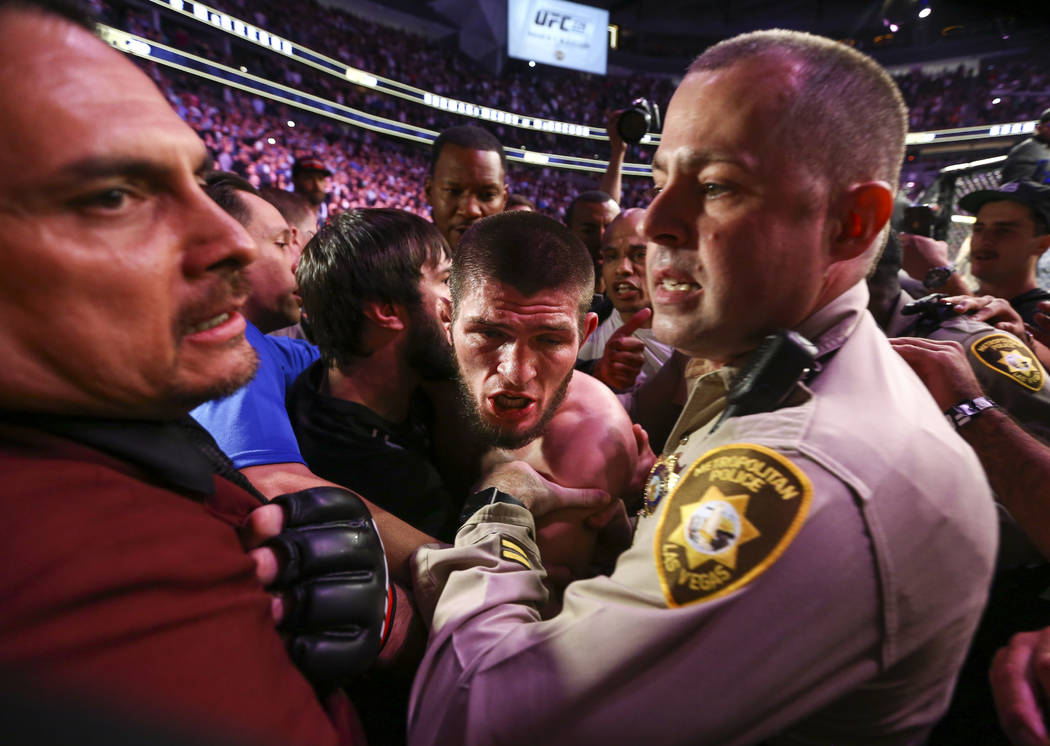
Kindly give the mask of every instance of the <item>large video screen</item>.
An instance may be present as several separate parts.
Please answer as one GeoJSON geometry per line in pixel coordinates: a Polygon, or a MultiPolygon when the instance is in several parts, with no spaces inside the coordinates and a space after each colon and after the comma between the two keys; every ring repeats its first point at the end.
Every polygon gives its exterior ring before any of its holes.
{"type": "Polygon", "coordinates": [[[508,56],[520,59],[604,75],[607,71],[608,29],[609,11],[563,0],[508,0],[508,56]]]}

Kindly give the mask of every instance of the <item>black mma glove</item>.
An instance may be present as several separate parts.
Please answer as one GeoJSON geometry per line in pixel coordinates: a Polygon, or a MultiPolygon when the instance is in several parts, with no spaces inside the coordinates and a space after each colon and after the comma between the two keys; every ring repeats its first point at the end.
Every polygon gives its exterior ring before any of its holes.
{"type": "Polygon", "coordinates": [[[342,488],[318,487],[276,497],[272,502],[281,506],[284,513],[284,531],[263,543],[277,553],[280,570],[269,590],[280,592],[285,599],[285,613],[279,627],[286,634],[289,653],[297,666],[318,688],[330,688],[368,669],[374,662],[389,633],[393,619],[395,593],[390,587],[384,550],[368,508],[359,497],[342,488]]]}

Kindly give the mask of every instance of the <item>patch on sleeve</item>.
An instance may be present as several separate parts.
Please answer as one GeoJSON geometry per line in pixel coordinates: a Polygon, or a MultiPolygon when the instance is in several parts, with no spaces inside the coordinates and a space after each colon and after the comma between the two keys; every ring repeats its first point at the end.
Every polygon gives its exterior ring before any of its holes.
{"type": "Polygon", "coordinates": [[[532,569],[532,566],[523,548],[516,543],[506,538],[501,538],[501,558],[507,560],[518,563],[528,569],[532,569]]]}
{"type": "Polygon", "coordinates": [[[668,605],[674,607],[711,600],[751,582],[776,561],[797,534],[807,515],[812,498],[812,486],[806,475],[784,456],[763,446],[751,444],[734,444],[710,450],[684,472],[661,513],[654,540],[654,551],[658,576],[668,605]]]}
{"type": "Polygon", "coordinates": [[[992,334],[981,338],[971,345],[971,351],[983,364],[1033,391],[1039,391],[1045,382],[1042,368],[1030,350],[1015,338],[1002,334],[992,334]]]}

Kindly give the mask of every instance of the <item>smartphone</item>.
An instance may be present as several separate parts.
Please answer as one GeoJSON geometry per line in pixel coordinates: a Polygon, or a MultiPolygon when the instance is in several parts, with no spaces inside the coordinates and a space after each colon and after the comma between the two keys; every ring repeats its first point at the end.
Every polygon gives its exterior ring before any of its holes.
{"type": "Polygon", "coordinates": [[[907,233],[929,237],[932,237],[933,231],[934,213],[930,206],[926,205],[917,205],[905,208],[904,215],[904,223],[903,230],[907,233]]]}

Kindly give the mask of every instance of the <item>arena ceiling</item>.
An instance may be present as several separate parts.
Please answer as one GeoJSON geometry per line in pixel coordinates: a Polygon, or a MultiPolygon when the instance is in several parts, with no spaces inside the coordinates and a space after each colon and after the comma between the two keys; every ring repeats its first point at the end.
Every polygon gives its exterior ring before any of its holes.
{"type": "Polygon", "coordinates": [[[882,27],[885,20],[904,26],[926,24],[939,30],[951,24],[986,24],[999,18],[1032,21],[1045,25],[1050,18],[1044,1],[993,0],[665,0],[661,3],[650,0],[580,0],[586,4],[609,9],[611,22],[641,32],[702,37],[721,36],[761,27],[780,27],[802,29],[833,36],[849,36],[882,27]],[[919,11],[928,6],[931,12],[925,20],[918,17],[919,11]]]}

